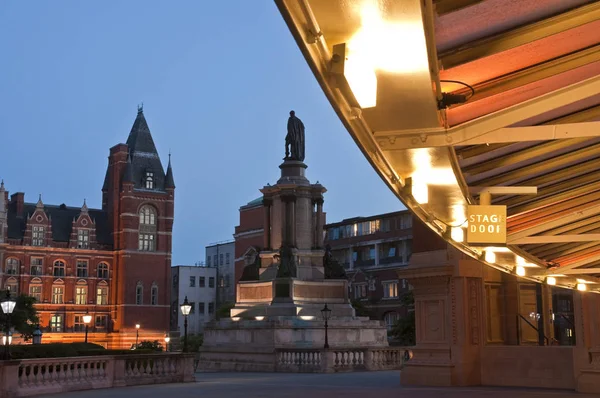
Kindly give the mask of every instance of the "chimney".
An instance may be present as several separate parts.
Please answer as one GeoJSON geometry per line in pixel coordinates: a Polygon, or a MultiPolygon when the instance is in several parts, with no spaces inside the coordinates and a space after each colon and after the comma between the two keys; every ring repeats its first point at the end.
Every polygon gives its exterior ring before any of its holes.
{"type": "Polygon", "coordinates": [[[16,214],[17,216],[21,216],[23,215],[24,205],[24,193],[22,192],[17,192],[11,195],[10,205],[12,205],[16,206],[16,214]]]}

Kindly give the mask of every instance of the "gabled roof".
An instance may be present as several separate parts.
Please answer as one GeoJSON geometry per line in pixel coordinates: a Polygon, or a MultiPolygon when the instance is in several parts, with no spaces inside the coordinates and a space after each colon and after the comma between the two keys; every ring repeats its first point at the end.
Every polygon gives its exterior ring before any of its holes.
{"type": "Polygon", "coordinates": [[[141,189],[145,189],[144,179],[147,171],[151,171],[154,176],[154,181],[155,189],[164,191],[165,187],[165,173],[143,112],[143,108],[138,108],[138,112],[126,143],[129,148],[129,153],[133,167],[132,176],[135,188],[141,189]]]}
{"type": "MultiPolygon", "coordinates": [[[[52,232],[52,240],[58,242],[68,242],[71,236],[73,219],[79,216],[81,212],[81,208],[77,207],[70,207],[63,205],[58,206],[44,204],[43,210],[51,220],[52,232]]],[[[33,214],[36,209],[36,203],[24,203],[22,214],[16,214],[16,204],[14,203],[9,206],[8,213],[8,239],[23,239],[27,223],[27,216],[33,214]]],[[[106,212],[96,209],[88,209],[88,213],[90,217],[96,223],[96,240],[99,244],[106,245],[112,245],[112,239],[108,224],[108,216],[106,212]]]]}

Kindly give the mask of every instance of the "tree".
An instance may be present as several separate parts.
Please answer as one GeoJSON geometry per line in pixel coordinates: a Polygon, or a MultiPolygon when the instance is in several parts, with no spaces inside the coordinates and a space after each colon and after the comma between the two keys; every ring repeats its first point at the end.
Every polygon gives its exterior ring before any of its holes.
{"type": "MultiPolygon", "coordinates": [[[[25,295],[19,295],[16,299],[16,305],[12,314],[11,315],[11,327],[20,333],[22,338],[27,341],[31,338],[34,330],[39,322],[39,318],[35,306],[36,299],[33,297],[25,295]]],[[[0,311],[0,325],[2,325],[2,330],[6,333],[7,315],[0,311]]],[[[3,300],[6,296],[6,291],[0,292],[0,296],[3,300]]]]}
{"type": "MultiPolygon", "coordinates": [[[[394,325],[392,329],[389,333],[390,337],[394,338],[398,344],[403,345],[411,346],[416,344],[416,328],[415,326],[416,322],[415,311],[411,309],[405,317],[401,317],[394,325]]],[[[401,303],[405,306],[414,308],[414,296],[412,291],[410,291],[401,298],[401,303]]]]}
{"type": "Polygon", "coordinates": [[[371,315],[369,311],[364,305],[362,300],[360,299],[355,299],[351,301],[351,304],[355,311],[355,315],[359,317],[371,317],[371,315]]]}
{"type": "Polygon", "coordinates": [[[229,318],[230,316],[230,311],[235,305],[235,303],[223,303],[216,311],[215,315],[216,319],[229,318]]]}
{"type": "MultiPolygon", "coordinates": [[[[198,352],[203,343],[203,334],[197,334],[195,335],[188,335],[187,342],[187,352],[198,352]]],[[[182,347],[184,342],[184,337],[181,337],[181,341],[182,347]]]]}
{"type": "Polygon", "coordinates": [[[158,351],[162,351],[163,349],[162,344],[157,340],[151,341],[145,340],[143,341],[142,341],[138,344],[137,349],[142,349],[158,351]]]}

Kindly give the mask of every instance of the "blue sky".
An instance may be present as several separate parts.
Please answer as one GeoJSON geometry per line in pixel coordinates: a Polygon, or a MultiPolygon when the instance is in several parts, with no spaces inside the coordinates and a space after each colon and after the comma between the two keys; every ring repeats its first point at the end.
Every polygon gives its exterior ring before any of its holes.
{"type": "Polygon", "coordinates": [[[189,1],[135,0],[98,2],[57,0],[53,1],[0,1],[0,131],[2,142],[0,174],[10,192],[25,191],[27,201],[35,201],[40,192],[45,203],[79,206],[85,197],[91,207],[101,207],[101,190],[110,146],[125,142],[136,115],[136,105],[143,101],[145,114],[164,165],[171,149],[176,186],[173,264],[190,264],[203,259],[205,244],[230,239],[239,220],[238,207],[259,196],[259,188],[278,179],[289,110],[294,109],[306,126],[307,177],[326,186],[325,207],[329,223],[345,218],[399,210],[403,206],[384,185],[347,133],[323,94],[272,1],[189,1]]]}

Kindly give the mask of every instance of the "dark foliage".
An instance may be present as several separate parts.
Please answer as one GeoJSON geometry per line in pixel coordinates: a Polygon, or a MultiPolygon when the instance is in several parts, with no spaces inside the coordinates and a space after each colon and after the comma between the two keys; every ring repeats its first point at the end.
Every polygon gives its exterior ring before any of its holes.
{"type": "MultiPolygon", "coordinates": [[[[23,338],[27,341],[31,338],[34,331],[39,320],[34,304],[37,301],[32,296],[20,295],[16,299],[16,305],[11,317],[11,326],[20,333],[23,338]]],[[[0,311],[0,325],[2,325],[4,331],[7,324],[7,315],[0,311]]],[[[6,296],[6,291],[0,291],[0,298],[4,299],[6,296]]]]}

